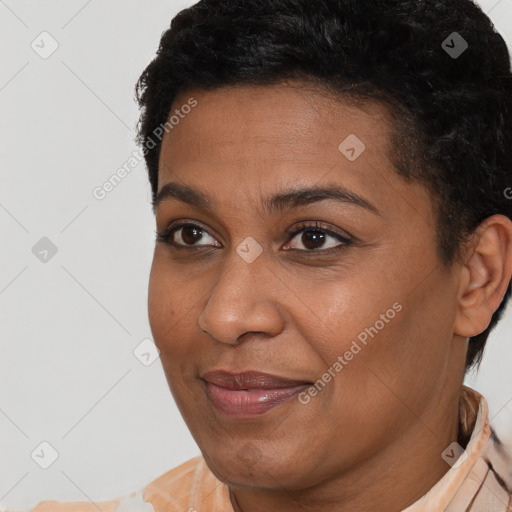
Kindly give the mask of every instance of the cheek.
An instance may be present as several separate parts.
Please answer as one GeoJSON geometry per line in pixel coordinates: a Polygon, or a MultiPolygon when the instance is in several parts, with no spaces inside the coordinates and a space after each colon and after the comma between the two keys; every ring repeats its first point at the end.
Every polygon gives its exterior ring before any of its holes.
{"type": "Polygon", "coordinates": [[[185,368],[197,359],[198,348],[195,344],[191,334],[197,332],[197,318],[200,313],[200,299],[205,293],[193,286],[189,286],[175,269],[171,269],[163,256],[155,255],[150,274],[148,292],[148,316],[154,342],[160,351],[160,357],[168,382],[174,384],[181,380],[181,375],[190,373],[190,368],[185,368]]]}
{"type": "Polygon", "coordinates": [[[166,283],[164,274],[159,270],[157,262],[154,260],[151,270],[148,291],[148,315],[151,328],[155,342],[158,345],[167,324],[174,317],[175,313],[172,307],[172,297],[170,293],[171,288],[166,283]]]}
{"type": "Polygon", "coordinates": [[[321,357],[325,367],[322,371],[335,375],[333,379],[336,390],[331,399],[343,402],[343,406],[355,411],[362,403],[361,394],[379,410],[381,404],[396,402],[396,398],[390,390],[394,390],[405,398],[431,393],[448,361],[454,312],[451,284],[438,272],[433,273],[426,279],[424,265],[413,265],[395,261],[394,265],[366,265],[352,275],[345,274],[339,283],[315,287],[308,297],[308,307],[316,313],[307,317],[295,316],[299,329],[321,357]]]}
{"type": "MultiPolygon", "coordinates": [[[[421,413],[443,382],[450,360],[454,306],[450,295],[449,284],[445,281],[445,289],[435,275],[411,294],[408,288],[397,283],[397,288],[391,291],[388,296],[374,297],[375,303],[368,302],[365,315],[358,315],[351,324],[351,336],[343,339],[346,346],[354,339],[361,349],[352,358],[335,379],[337,411],[350,410],[359,430],[369,436],[375,435],[362,419],[371,417],[373,422],[384,425],[405,424],[415,418],[410,411],[421,413]],[[388,307],[397,302],[403,307],[390,316],[388,307]],[[366,343],[359,342],[358,332],[363,334],[366,343]],[[379,322],[381,312],[389,321],[379,322]],[[380,308],[375,308],[375,304],[381,304],[380,308]]],[[[337,421],[344,422],[342,416],[337,421]]]]}
{"type": "Polygon", "coordinates": [[[296,318],[300,330],[308,341],[315,344],[317,351],[321,353],[326,363],[332,364],[341,356],[352,348],[358,359],[362,357],[374,340],[386,337],[390,328],[399,321],[402,307],[397,300],[398,293],[390,287],[383,284],[374,276],[360,272],[350,277],[344,277],[337,283],[318,288],[308,296],[308,304],[313,314],[296,318]]]}
{"type": "Polygon", "coordinates": [[[156,331],[156,336],[161,335],[166,330],[170,332],[174,329],[174,325],[178,329],[182,320],[186,315],[187,311],[197,302],[198,292],[192,289],[188,283],[183,280],[182,274],[176,269],[172,267],[165,256],[164,251],[156,249],[154,256],[149,279],[148,294],[148,312],[151,328],[156,331]]]}
{"type": "Polygon", "coordinates": [[[161,352],[162,363],[166,363],[166,355],[171,351],[180,350],[179,340],[184,338],[180,333],[183,329],[186,318],[186,312],[190,306],[180,292],[180,287],[173,278],[174,273],[167,269],[165,263],[155,255],[149,279],[148,296],[148,317],[154,341],[161,352]]]}

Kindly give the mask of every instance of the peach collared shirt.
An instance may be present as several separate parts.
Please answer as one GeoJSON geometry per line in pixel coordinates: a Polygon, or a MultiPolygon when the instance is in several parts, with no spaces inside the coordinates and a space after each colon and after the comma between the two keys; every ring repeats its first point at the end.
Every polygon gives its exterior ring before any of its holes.
{"type": "MultiPolygon", "coordinates": [[[[467,386],[463,386],[460,401],[460,429],[469,440],[464,452],[457,458],[454,450],[448,450],[445,455],[449,467],[447,473],[421,498],[401,512],[512,512],[512,455],[498,439],[489,424],[488,406],[484,397],[467,386]]],[[[97,512],[99,508],[103,512],[234,512],[230,499],[227,485],[219,481],[209,469],[203,458],[198,456],[170,470],[139,491],[113,501],[101,502],[59,503],[55,501],[45,501],[36,506],[31,512],[97,512]]]]}

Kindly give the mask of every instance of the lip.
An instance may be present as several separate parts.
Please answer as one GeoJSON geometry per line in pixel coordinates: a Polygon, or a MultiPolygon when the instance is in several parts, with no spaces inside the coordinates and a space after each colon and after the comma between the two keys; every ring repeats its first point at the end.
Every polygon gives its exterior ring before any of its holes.
{"type": "Polygon", "coordinates": [[[261,415],[290,400],[311,385],[309,381],[291,379],[264,372],[255,371],[233,372],[225,370],[216,370],[204,373],[200,377],[205,383],[207,397],[217,411],[226,416],[233,418],[251,418],[261,415]]]}

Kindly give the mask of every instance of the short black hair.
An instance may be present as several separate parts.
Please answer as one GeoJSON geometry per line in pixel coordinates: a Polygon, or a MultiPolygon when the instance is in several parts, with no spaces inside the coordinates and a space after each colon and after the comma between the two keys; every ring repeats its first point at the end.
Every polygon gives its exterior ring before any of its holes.
{"type": "MultiPolygon", "coordinates": [[[[470,0],[215,0],[203,0],[178,13],[162,36],[156,56],[140,75],[136,87],[136,98],[141,110],[136,141],[142,146],[155,202],[158,185],[158,166],[162,138],[154,137],[156,128],[166,123],[173,103],[178,94],[193,89],[207,90],[238,85],[270,85],[297,80],[317,86],[345,98],[377,101],[386,104],[394,122],[390,154],[398,174],[409,180],[420,182],[430,190],[436,213],[437,252],[444,266],[449,267],[459,255],[462,245],[485,218],[498,213],[512,219],[512,200],[509,194],[512,184],[512,78],[510,56],[505,42],[483,11],[470,0]]],[[[485,331],[471,338],[466,361],[466,370],[480,363],[488,335],[501,317],[511,293],[510,282],[506,293],[485,331]]]]}

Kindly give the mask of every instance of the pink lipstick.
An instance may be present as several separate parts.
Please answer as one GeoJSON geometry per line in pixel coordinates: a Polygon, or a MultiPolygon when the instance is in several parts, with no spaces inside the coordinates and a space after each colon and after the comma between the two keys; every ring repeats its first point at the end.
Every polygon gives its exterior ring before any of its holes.
{"type": "Polygon", "coordinates": [[[263,414],[276,407],[290,400],[302,391],[308,388],[311,383],[299,380],[293,380],[257,371],[233,372],[222,370],[217,370],[205,373],[200,377],[205,381],[207,397],[217,411],[224,415],[234,418],[249,418],[263,414]]]}

